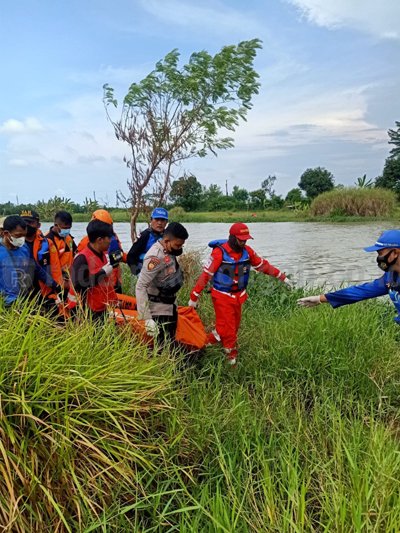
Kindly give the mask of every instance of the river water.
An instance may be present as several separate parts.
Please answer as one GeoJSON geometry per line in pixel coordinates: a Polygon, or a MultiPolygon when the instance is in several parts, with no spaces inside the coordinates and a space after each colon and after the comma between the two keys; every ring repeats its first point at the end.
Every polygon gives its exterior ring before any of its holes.
{"type": "MultiPolygon", "coordinates": [[[[290,274],[301,285],[320,286],[325,285],[329,288],[338,287],[343,283],[358,283],[368,281],[380,276],[381,272],[376,265],[376,253],[365,253],[363,247],[373,245],[383,230],[392,229],[390,223],[380,222],[361,224],[347,224],[297,223],[285,222],[287,223],[249,223],[250,233],[254,239],[248,243],[258,254],[283,271],[290,274]]],[[[208,242],[214,239],[227,238],[231,224],[221,223],[184,224],[189,233],[189,239],[184,247],[189,250],[199,250],[205,259],[209,253],[208,242]]],[[[131,246],[130,227],[128,223],[115,223],[114,227],[126,252],[131,246]]],[[[87,223],[74,223],[72,233],[77,243],[86,233],[87,223]]],[[[49,230],[50,224],[42,223],[43,232],[49,230]]],[[[138,230],[146,229],[146,224],[138,224],[138,230]]]]}

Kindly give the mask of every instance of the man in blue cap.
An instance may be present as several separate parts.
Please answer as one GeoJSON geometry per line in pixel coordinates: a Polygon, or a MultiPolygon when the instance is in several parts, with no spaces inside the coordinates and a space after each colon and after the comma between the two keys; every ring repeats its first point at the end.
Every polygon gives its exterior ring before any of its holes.
{"type": "MultiPolygon", "coordinates": [[[[400,314],[400,231],[396,230],[390,230],[383,233],[378,239],[374,246],[363,248],[368,252],[377,252],[377,266],[384,272],[383,276],[373,281],[339,290],[328,294],[308,297],[297,300],[298,305],[305,307],[313,307],[325,303],[329,303],[334,308],[389,294],[390,298],[400,314]]],[[[395,321],[400,324],[400,316],[396,314],[395,321]]]]}
{"type": "Polygon", "coordinates": [[[127,262],[133,275],[139,275],[143,265],[143,260],[147,252],[153,244],[161,240],[168,221],[168,213],[166,209],[158,207],[154,209],[151,215],[150,227],[144,230],[132,246],[127,256],[127,262]]]}

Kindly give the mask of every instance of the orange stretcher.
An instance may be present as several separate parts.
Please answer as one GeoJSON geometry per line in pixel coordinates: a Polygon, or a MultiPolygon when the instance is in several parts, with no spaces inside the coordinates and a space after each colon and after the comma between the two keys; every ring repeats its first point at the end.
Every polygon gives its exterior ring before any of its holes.
{"type": "MultiPolygon", "coordinates": [[[[200,318],[194,308],[190,307],[178,307],[178,319],[176,335],[176,341],[191,350],[198,350],[204,348],[207,343],[207,336],[200,318]]],[[[144,321],[138,319],[138,314],[136,306],[136,298],[130,296],[117,294],[121,307],[114,310],[114,318],[117,324],[123,325],[127,324],[148,342],[152,339],[146,333],[144,321]]]]}

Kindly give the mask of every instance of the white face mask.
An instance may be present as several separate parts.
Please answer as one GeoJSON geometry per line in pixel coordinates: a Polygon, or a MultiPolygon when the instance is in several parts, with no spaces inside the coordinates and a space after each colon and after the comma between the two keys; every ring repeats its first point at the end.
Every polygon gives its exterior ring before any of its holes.
{"type": "Polygon", "coordinates": [[[10,241],[13,246],[18,248],[22,247],[25,243],[25,237],[17,238],[13,238],[15,237],[10,236],[10,241]]]}

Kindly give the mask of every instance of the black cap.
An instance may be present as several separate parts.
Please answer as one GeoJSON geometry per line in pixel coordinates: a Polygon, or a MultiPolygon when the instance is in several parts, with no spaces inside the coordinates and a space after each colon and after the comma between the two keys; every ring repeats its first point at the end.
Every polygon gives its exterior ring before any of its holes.
{"type": "Polygon", "coordinates": [[[32,210],[23,210],[21,213],[20,217],[29,221],[39,221],[40,219],[39,215],[36,211],[32,210]]]}

